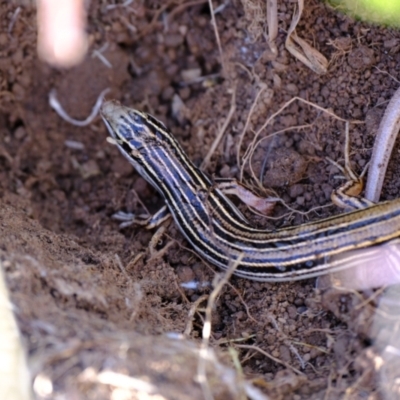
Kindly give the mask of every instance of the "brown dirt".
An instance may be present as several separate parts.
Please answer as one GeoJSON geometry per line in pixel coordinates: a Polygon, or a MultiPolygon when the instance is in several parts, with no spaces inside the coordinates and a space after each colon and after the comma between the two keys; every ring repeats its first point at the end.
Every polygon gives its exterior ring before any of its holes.
{"type": "MultiPolygon", "coordinates": [[[[294,1],[279,1],[278,55],[274,57],[262,35],[254,41],[254,28],[246,18],[241,1],[232,1],[216,16],[226,70],[224,76],[206,2],[153,2],[134,1],[128,8],[106,9],[106,2],[91,1],[89,12],[90,51],[109,45],[103,54],[112,65],[111,69],[90,54],[82,65],[68,71],[56,71],[37,59],[35,8],[24,4],[10,32],[9,27],[19,1],[1,2],[0,71],[0,253],[20,329],[25,340],[34,377],[45,373],[53,382],[52,398],[66,394],[65,398],[88,399],[117,398],[116,388],[93,379],[98,371],[111,370],[134,376],[146,376],[166,398],[198,399],[204,395],[195,380],[196,362],[161,351],[172,344],[163,342],[167,332],[184,333],[192,303],[208,292],[215,273],[194,254],[172,224],[160,246],[175,240],[164,256],[151,260],[146,252],[153,233],[134,227],[120,231],[111,216],[118,210],[143,211],[143,204],[153,213],[163,201],[106,140],[107,132],[99,117],[87,128],[77,128],[61,120],[48,105],[48,94],[54,87],[63,106],[72,117],[85,119],[100,92],[108,86],[113,90],[109,97],[152,113],[169,126],[194,162],[200,164],[228,113],[233,90],[236,86],[236,111],[225,136],[207,170],[218,176],[239,177],[236,162],[237,143],[261,83],[267,85],[252,114],[242,148],[246,150],[255,132],[270,115],[295,95],[334,111],[339,117],[366,122],[351,126],[352,160],[356,171],[362,170],[370,156],[374,136],[385,106],[398,86],[400,63],[400,32],[353,21],[315,0],[308,1],[297,32],[332,61],[327,75],[317,76],[284,50],[284,38],[292,17],[294,1]],[[171,112],[173,95],[179,95],[186,109],[176,117],[171,112]],[[198,70],[209,79],[193,82],[185,78],[198,70]],[[183,289],[180,284],[193,280],[202,283],[198,289],[183,289]],[[66,140],[81,142],[81,150],[67,147],[66,140]]],[[[245,375],[273,399],[393,398],[396,359],[385,357],[384,349],[393,334],[396,314],[378,308],[386,291],[359,293],[315,290],[315,280],[286,284],[259,283],[233,278],[220,295],[213,311],[211,345],[225,361],[228,346],[235,347],[245,375]]],[[[296,101],[269,126],[262,135],[294,126],[310,124],[306,129],[293,129],[263,142],[255,153],[252,166],[257,176],[268,154],[264,186],[273,188],[291,207],[303,212],[287,214],[285,207],[277,207],[276,215],[285,217],[268,222],[243,209],[256,224],[269,227],[296,224],[338,212],[334,207],[304,212],[328,203],[337,172],[324,158],[343,161],[344,124],[296,101]]],[[[387,177],[384,198],[398,197],[400,185],[399,162],[400,153],[396,148],[387,177]]],[[[203,312],[198,312],[190,336],[195,341],[202,336],[203,312]]],[[[236,393],[212,385],[215,398],[239,398],[236,393]]],[[[246,166],[245,181],[250,185],[249,170],[246,166]]],[[[46,395],[36,392],[37,399],[46,395]]]]}

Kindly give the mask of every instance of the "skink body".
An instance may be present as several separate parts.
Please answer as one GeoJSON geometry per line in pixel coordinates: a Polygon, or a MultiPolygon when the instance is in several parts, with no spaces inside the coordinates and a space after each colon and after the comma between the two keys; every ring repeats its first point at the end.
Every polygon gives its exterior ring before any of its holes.
{"type": "Polygon", "coordinates": [[[335,256],[354,249],[358,249],[380,244],[400,236],[400,199],[373,205],[370,207],[294,227],[268,231],[258,229],[251,225],[242,214],[210,178],[192,163],[169,130],[160,122],[150,115],[121,105],[116,101],[105,102],[102,108],[102,116],[114,141],[123,155],[150,184],[154,186],[163,197],[169,210],[182,233],[201,257],[219,267],[226,269],[233,263],[237,264],[235,274],[250,279],[262,281],[283,281],[303,279],[349,267],[362,261],[362,255],[353,255],[336,259],[335,256]]]}

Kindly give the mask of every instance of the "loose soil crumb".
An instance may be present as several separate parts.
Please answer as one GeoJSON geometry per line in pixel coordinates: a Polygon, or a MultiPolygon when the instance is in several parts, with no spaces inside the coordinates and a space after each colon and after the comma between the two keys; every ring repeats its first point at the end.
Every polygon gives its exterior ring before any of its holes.
{"type": "MultiPolygon", "coordinates": [[[[296,33],[332,60],[327,75],[317,76],[284,49],[285,33],[289,28],[295,2],[279,1],[278,54],[273,54],[257,26],[263,19],[249,20],[251,4],[231,0],[216,15],[223,55],[219,54],[206,2],[138,1],[108,10],[105,2],[92,0],[88,13],[91,50],[100,49],[108,64],[91,52],[80,66],[67,71],[54,70],[37,59],[35,8],[27,2],[0,2],[0,254],[18,323],[26,344],[33,378],[46,376],[54,383],[51,395],[35,391],[36,398],[67,398],[82,399],[137,398],[140,389],[109,384],[110,371],[145,380],[167,399],[202,399],[205,393],[196,379],[198,352],[204,321],[203,302],[191,320],[194,302],[209,292],[216,272],[197,257],[172,223],[156,249],[167,249],[151,259],[147,248],[154,233],[135,226],[121,230],[111,217],[116,211],[155,212],[164,202],[106,139],[108,133],[99,117],[87,128],[77,128],[61,120],[48,105],[48,94],[53,88],[66,111],[76,119],[86,118],[102,89],[111,88],[108,98],[150,112],[168,125],[193,161],[200,166],[231,108],[232,94],[236,90],[236,110],[225,135],[206,170],[212,175],[239,178],[241,173],[236,161],[239,142],[241,160],[258,130],[270,116],[296,95],[347,119],[363,123],[350,124],[353,169],[360,172],[369,160],[376,130],[386,104],[398,86],[400,63],[400,32],[355,21],[315,0],[308,1],[296,33]],[[166,334],[182,334],[187,330],[190,341],[171,340],[166,334]],[[190,280],[200,283],[195,290],[180,286],[190,280]],[[9,26],[17,6],[22,8],[10,32],[9,26]]],[[[273,399],[396,398],[398,369],[398,288],[366,292],[317,291],[314,280],[282,284],[258,283],[233,277],[220,295],[213,309],[211,343],[217,358],[234,367],[227,348],[235,348],[245,377],[273,399]]],[[[255,187],[261,172],[264,190],[273,189],[292,209],[277,205],[273,219],[262,218],[239,206],[256,225],[268,228],[299,224],[341,212],[329,205],[331,190],[338,185],[337,169],[326,161],[326,156],[343,163],[344,123],[296,100],[260,133],[262,139],[250,162],[244,165],[244,182],[255,187]]],[[[217,360],[206,368],[211,392],[216,399],[240,398],[241,394],[230,387],[242,377],[226,379],[229,374],[217,360]]],[[[396,146],[384,186],[383,199],[400,197],[400,151],[396,146]]]]}

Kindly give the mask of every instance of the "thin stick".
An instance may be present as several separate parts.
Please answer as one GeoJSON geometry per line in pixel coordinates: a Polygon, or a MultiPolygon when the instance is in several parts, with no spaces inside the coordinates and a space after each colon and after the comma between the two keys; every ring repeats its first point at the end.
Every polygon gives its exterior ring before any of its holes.
{"type": "Polygon", "coordinates": [[[212,23],[217,43],[220,55],[222,68],[224,73],[224,76],[227,77],[227,75],[224,60],[222,48],[219,35],[215,18],[215,15],[213,7],[212,0],[208,0],[210,9],[212,23]]]}
{"type": "Polygon", "coordinates": [[[298,374],[303,376],[306,375],[299,370],[287,363],[277,358],[276,358],[259,347],[254,345],[234,345],[239,348],[251,349],[259,352],[264,355],[268,358],[279,364],[283,365],[287,368],[292,370],[298,374]]]}
{"type": "Polygon", "coordinates": [[[11,264],[7,259],[3,263],[0,259],[0,340],[0,355],[2,363],[2,371],[0,375],[0,397],[4,399],[9,398],[27,400],[31,399],[31,377],[27,362],[22,339],[16,322],[14,313],[18,314],[18,309],[10,300],[3,272],[6,270],[6,263],[11,264]]]}
{"type": "Polygon", "coordinates": [[[220,143],[223,136],[236,110],[236,84],[233,89],[233,91],[231,100],[231,104],[229,112],[226,118],[222,127],[219,131],[211,147],[203,161],[201,165],[201,169],[206,169],[213,154],[220,143]]]}
{"type": "Polygon", "coordinates": [[[21,7],[17,7],[13,14],[13,15],[9,24],[8,31],[9,36],[11,37],[11,34],[14,26],[21,11],[21,7]]]}
{"type": "Polygon", "coordinates": [[[208,298],[208,294],[205,294],[201,296],[191,305],[188,315],[188,320],[187,320],[183,335],[186,337],[189,337],[191,333],[193,326],[193,320],[194,316],[197,311],[200,304],[208,298]]]}
{"type": "Polygon", "coordinates": [[[372,156],[370,162],[369,170],[365,193],[365,198],[376,203],[379,199],[383,184],[384,179],[389,161],[400,127],[400,88],[398,88],[391,99],[386,109],[378,129],[373,148],[372,156]]]}
{"type": "Polygon", "coordinates": [[[271,51],[275,54],[279,53],[278,52],[277,47],[275,41],[277,37],[278,31],[278,17],[277,0],[267,0],[267,16],[268,36],[268,40],[271,51]]]}
{"type": "Polygon", "coordinates": [[[245,125],[239,138],[239,141],[237,147],[237,165],[240,170],[240,152],[244,137],[246,133],[252,115],[257,104],[259,98],[263,92],[267,87],[266,85],[263,85],[258,92],[254,100],[247,116],[245,125]]]}
{"type": "Polygon", "coordinates": [[[202,4],[207,2],[209,0],[193,0],[195,1],[191,1],[185,2],[175,7],[168,15],[168,23],[171,23],[174,17],[178,14],[184,11],[186,8],[202,4]]]}
{"type": "Polygon", "coordinates": [[[205,321],[203,326],[202,335],[203,337],[200,349],[198,368],[198,381],[201,385],[204,397],[207,400],[214,400],[206,376],[206,362],[209,358],[208,354],[209,350],[209,341],[211,333],[211,321],[212,311],[217,297],[220,293],[224,285],[227,283],[241,261],[243,256],[239,255],[237,259],[227,270],[219,281],[215,286],[208,299],[207,306],[205,312],[205,321]]]}
{"type": "MultiPolygon", "coordinates": [[[[254,151],[256,141],[263,130],[269,125],[271,121],[285,109],[297,100],[301,102],[311,106],[341,121],[346,122],[348,121],[338,116],[333,112],[326,109],[316,104],[299,97],[295,96],[281,107],[267,119],[265,123],[261,126],[255,134],[251,144],[245,154],[243,158],[243,163],[241,167],[240,174],[240,181],[243,179],[244,167],[246,163],[252,155],[254,151]]],[[[352,123],[364,123],[361,121],[354,120],[356,121],[349,121],[352,123]]],[[[257,179],[256,177],[253,178],[257,179]]]]}
{"type": "Polygon", "coordinates": [[[124,8],[129,6],[133,1],[134,0],[127,0],[123,3],[119,4],[111,4],[106,6],[106,10],[110,10],[114,9],[118,7],[124,8]]]}
{"type": "MultiPolygon", "coordinates": [[[[260,145],[263,140],[269,139],[279,134],[281,134],[287,131],[304,129],[313,127],[313,124],[307,124],[305,125],[298,125],[282,129],[278,131],[276,131],[269,135],[263,138],[262,138],[255,144],[254,149],[255,149],[260,145]]],[[[263,183],[263,178],[266,168],[268,159],[265,155],[264,159],[260,172],[259,178],[259,182],[258,183],[261,188],[264,188],[263,183]]],[[[254,170],[253,172],[252,167],[250,164],[251,171],[252,170],[252,174],[255,175],[254,170]]]]}

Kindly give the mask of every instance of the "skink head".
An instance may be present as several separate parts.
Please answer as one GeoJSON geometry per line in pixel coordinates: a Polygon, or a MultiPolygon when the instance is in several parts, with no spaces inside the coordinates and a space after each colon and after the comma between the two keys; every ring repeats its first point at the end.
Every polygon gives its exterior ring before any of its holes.
{"type": "Polygon", "coordinates": [[[148,124],[148,115],[139,111],[123,106],[118,101],[108,101],[103,104],[101,111],[101,115],[111,135],[119,145],[128,144],[133,148],[139,149],[147,141],[155,136],[148,124]]]}
{"type": "Polygon", "coordinates": [[[161,154],[168,145],[165,140],[170,137],[165,132],[165,126],[159,121],[147,114],[121,105],[118,101],[109,101],[104,103],[101,109],[101,115],[106,125],[113,140],[121,152],[143,177],[159,190],[159,186],[154,177],[150,176],[149,172],[153,170],[158,165],[160,154],[156,151],[161,149],[161,154]]]}

